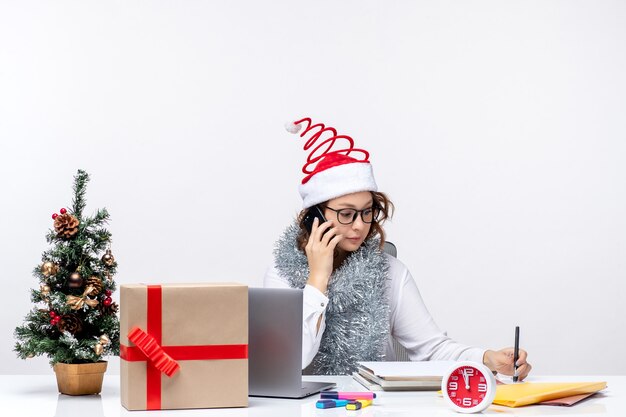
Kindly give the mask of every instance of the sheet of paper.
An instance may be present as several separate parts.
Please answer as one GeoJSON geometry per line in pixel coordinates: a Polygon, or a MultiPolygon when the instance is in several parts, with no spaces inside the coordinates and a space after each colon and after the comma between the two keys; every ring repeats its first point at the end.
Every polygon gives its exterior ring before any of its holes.
{"type": "Polygon", "coordinates": [[[597,393],[587,393],[589,394],[584,394],[567,397],[548,401],[544,401],[539,403],[541,405],[566,406],[571,406],[597,393]]]}

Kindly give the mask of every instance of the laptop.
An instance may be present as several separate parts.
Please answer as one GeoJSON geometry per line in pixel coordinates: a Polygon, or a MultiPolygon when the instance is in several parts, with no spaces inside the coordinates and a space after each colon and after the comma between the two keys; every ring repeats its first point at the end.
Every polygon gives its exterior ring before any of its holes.
{"type": "Polygon", "coordinates": [[[302,321],[303,291],[298,289],[272,288],[249,288],[249,396],[288,398],[302,398],[336,386],[331,382],[322,382],[302,381],[302,321]]]}

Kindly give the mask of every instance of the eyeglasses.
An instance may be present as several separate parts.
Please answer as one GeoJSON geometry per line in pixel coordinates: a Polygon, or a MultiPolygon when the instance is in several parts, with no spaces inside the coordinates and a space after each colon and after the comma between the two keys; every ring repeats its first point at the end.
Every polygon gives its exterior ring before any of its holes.
{"type": "Polygon", "coordinates": [[[380,210],[376,207],[370,207],[362,210],[358,210],[349,208],[339,209],[334,209],[329,207],[325,207],[328,209],[335,212],[339,223],[345,225],[350,225],[356,220],[358,215],[360,215],[361,219],[364,223],[369,224],[373,223],[378,217],[380,210]]]}

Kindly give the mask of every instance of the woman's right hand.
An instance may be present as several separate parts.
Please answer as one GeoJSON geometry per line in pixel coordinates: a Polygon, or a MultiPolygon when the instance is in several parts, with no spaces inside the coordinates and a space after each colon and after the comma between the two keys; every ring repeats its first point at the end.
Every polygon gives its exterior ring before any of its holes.
{"type": "Polygon", "coordinates": [[[327,221],[319,225],[319,220],[315,217],[310,235],[305,250],[309,266],[309,277],[306,283],[315,287],[325,294],[328,286],[328,282],[333,271],[334,250],[338,243],[343,239],[342,235],[337,234],[337,229],[333,227],[332,222],[327,221]]]}

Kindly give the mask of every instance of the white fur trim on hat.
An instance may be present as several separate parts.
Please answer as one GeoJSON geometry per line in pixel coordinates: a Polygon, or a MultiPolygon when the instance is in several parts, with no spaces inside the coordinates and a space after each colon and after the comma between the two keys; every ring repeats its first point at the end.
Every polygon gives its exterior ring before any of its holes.
{"type": "Polygon", "coordinates": [[[378,189],[374,178],[372,166],[369,162],[354,162],[333,167],[317,173],[310,178],[308,182],[299,186],[299,191],[303,201],[303,208],[308,208],[320,203],[348,194],[364,191],[377,191],[378,189]]]}

